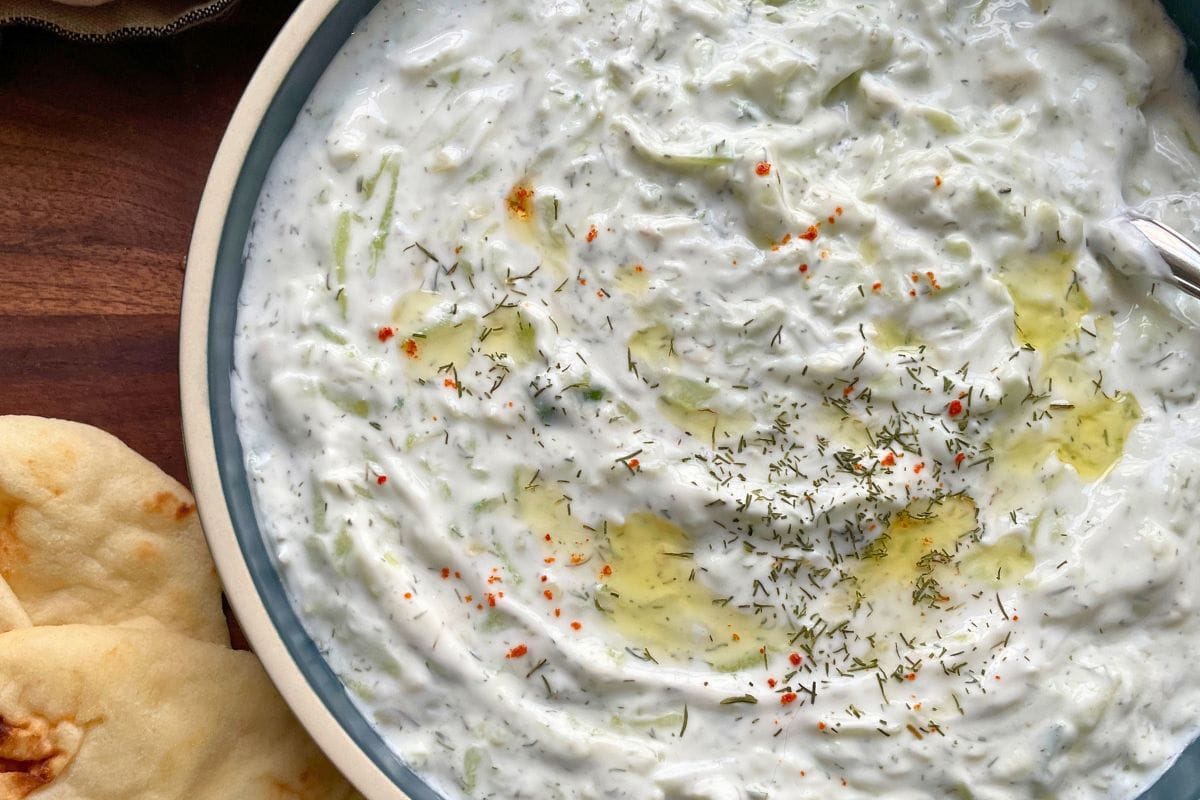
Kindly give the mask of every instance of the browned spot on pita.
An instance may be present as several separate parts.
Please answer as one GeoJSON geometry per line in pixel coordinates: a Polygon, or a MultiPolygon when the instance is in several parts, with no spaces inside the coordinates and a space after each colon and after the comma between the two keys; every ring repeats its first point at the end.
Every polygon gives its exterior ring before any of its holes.
{"type": "Polygon", "coordinates": [[[42,759],[52,754],[53,750],[49,740],[49,726],[45,720],[35,719],[23,725],[14,725],[0,717],[0,758],[18,761],[28,761],[42,759]]]}
{"type": "Polygon", "coordinates": [[[30,476],[38,487],[55,497],[63,495],[65,490],[61,484],[62,478],[73,471],[78,461],[78,454],[71,448],[67,446],[61,446],[55,449],[48,447],[46,455],[52,457],[33,457],[22,460],[30,476]]]}
{"type": "Polygon", "coordinates": [[[11,769],[0,759],[0,798],[7,800],[22,800],[49,781],[41,780],[41,776],[15,769],[11,769]]]}
{"type": "Polygon", "coordinates": [[[154,496],[143,501],[142,506],[146,512],[165,516],[169,515],[180,522],[194,512],[194,505],[184,501],[171,492],[157,492],[154,496]]]}
{"type": "Polygon", "coordinates": [[[43,719],[33,719],[21,725],[14,725],[0,717],[0,797],[4,800],[20,800],[45,785],[54,781],[65,768],[70,758],[55,746],[51,726],[43,719]]]}
{"type": "Polygon", "coordinates": [[[269,800],[303,800],[304,796],[289,785],[276,780],[272,780],[270,788],[269,800]]]}
{"type": "Polygon", "coordinates": [[[18,533],[18,515],[22,507],[22,503],[0,494],[0,574],[7,576],[10,567],[15,564],[28,562],[29,558],[28,552],[18,533]]]}
{"type": "Polygon", "coordinates": [[[135,544],[133,553],[136,559],[140,561],[153,561],[161,558],[161,549],[151,541],[142,541],[135,544]]]}
{"type": "Polygon", "coordinates": [[[270,786],[270,800],[321,800],[325,789],[329,784],[328,777],[310,766],[303,769],[296,781],[284,781],[272,778],[270,786]]]}

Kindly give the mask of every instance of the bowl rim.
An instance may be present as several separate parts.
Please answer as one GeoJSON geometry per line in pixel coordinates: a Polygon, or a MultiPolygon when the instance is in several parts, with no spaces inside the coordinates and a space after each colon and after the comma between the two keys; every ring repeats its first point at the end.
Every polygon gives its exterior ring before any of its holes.
{"type": "Polygon", "coordinates": [[[303,0],[282,28],[254,72],[231,117],[210,170],[196,216],[186,262],[179,328],[179,371],[182,424],[187,467],[201,523],[228,601],[251,645],[277,690],[316,744],[362,795],[372,800],[410,800],[409,796],[369,757],[320,698],[289,651],[266,608],[237,539],[222,482],[210,407],[209,350],[210,310],[222,234],[227,222],[229,207],[256,134],[292,66],[340,0],[303,0]]]}

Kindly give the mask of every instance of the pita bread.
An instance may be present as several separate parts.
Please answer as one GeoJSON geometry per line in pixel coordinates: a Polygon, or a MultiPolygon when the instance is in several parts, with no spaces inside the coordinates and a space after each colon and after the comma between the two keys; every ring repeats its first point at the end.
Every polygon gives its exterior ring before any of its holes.
{"type": "Polygon", "coordinates": [[[0,416],[0,573],[34,626],[70,623],[116,624],[149,618],[170,629],[205,641],[228,644],[228,629],[221,607],[219,581],[200,528],[192,496],[184,487],[114,437],[95,428],[72,422],[20,416],[0,416]]]}
{"type": "Polygon", "coordinates": [[[5,581],[0,578],[0,633],[20,628],[31,627],[32,623],[27,614],[5,581]]]}
{"type": "Polygon", "coordinates": [[[360,798],[314,745],[276,693],[254,656],[168,632],[101,626],[72,625],[27,628],[0,634],[0,800],[127,800],[351,800],[360,798]]]}

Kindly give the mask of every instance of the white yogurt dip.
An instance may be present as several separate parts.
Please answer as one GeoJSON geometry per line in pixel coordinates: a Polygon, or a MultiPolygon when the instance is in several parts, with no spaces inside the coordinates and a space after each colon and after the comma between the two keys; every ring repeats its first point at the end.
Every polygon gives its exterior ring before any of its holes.
{"type": "Polygon", "coordinates": [[[448,798],[1131,798],[1162,772],[1200,727],[1200,527],[1200,340],[1189,321],[1195,306],[1164,285],[1102,265],[1088,245],[1089,230],[1131,205],[1195,236],[1200,224],[1200,121],[1177,35],[1156,3],[1130,0],[875,1],[555,0],[444,3],[383,0],[335,59],[274,163],[250,237],[238,324],[234,400],[259,519],[301,617],[363,711],[407,764],[448,798]]]}

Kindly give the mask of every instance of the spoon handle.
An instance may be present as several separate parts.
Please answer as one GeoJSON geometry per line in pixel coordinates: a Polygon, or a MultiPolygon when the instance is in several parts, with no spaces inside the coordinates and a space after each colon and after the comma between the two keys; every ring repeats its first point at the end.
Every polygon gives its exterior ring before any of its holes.
{"type": "Polygon", "coordinates": [[[1194,297],[1200,298],[1200,249],[1184,236],[1168,226],[1158,221],[1147,217],[1130,215],[1129,220],[1156,249],[1172,272],[1176,286],[1194,297]]]}

